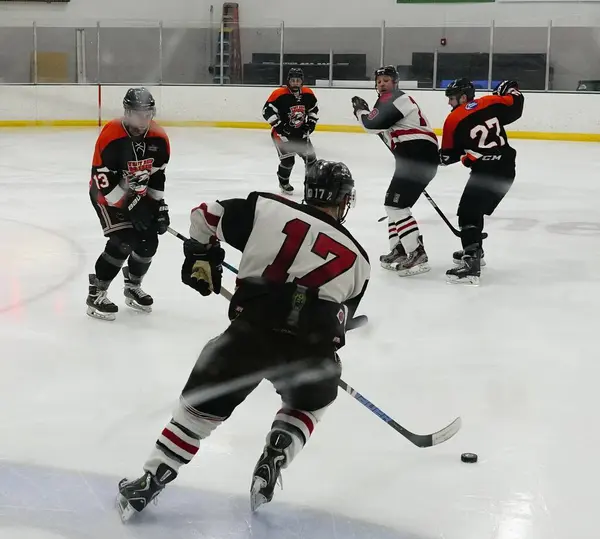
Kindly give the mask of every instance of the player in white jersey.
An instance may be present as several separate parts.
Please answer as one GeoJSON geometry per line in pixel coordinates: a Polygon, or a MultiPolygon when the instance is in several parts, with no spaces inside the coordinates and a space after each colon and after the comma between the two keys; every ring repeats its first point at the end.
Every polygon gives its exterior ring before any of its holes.
{"type": "Polygon", "coordinates": [[[427,272],[430,268],[417,222],[413,216],[411,210],[423,191],[436,174],[439,161],[437,138],[430,124],[413,98],[397,88],[399,74],[394,66],[386,66],[375,71],[376,87],[379,97],[371,112],[365,100],[356,96],[352,98],[354,112],[358,120],[367,131],[377,133],[387,144],[396,160],[395,172],[386,194],[384,203],[388,219],[389,240],[391,252],[380,257],[381,264],[384,268],[397,271],[398,275],[405,276],[427,272]]]}
{"type": "Polygon", "coordinates": [[[305,180],[304,205],[276,195],[253,192],[245,199],[230,199],[198,206],[191,213],[190,239],[184,243],[185,260],[182,267],[182,281],[203,295],[220,292],[223,255],[220,240],[242,252],[236,289],[229,308],[230,327],[206,344],[182,392],[179,405],[158,438],[154,449],[143,467],[144,475],[133,481],[123,479],[119,484],[118,506],[123,520],[144,509],[195,455],[202,441],[236,409],[264,378],[270,380],[282,398],[282,406],[275,416],[262,453],[254,469],[250,493],[252,510],[270,501],[282,468],[286,468],[307,442],[317,423],[336,397],[341,368],[337,352],[345,343],[344,335],[366,290],[370,275],[370,266],[366,252],[342,224],[354,200],[354,180],[345,164],[319,160],[310,168],[305,180]]]}

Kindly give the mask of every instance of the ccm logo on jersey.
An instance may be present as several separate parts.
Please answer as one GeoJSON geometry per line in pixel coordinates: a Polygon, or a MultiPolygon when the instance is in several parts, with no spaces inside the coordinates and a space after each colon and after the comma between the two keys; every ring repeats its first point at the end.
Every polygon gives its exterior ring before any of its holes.
{"type": "Polygon", "coordinates": [[[305,116],[305,107],[302,105],[296,105],[291,107],[289,115],[290,125],[294,127],[294,128],[298,128],[302,126],[304,122],[305,116]]]}
{"type": "Polygon", "coordinates": [[[486,155],[480,158],[483,161],[497,161],[501,160],[501,155],[486,155]]]}
{"type": "Polygon", "coordinates": [[[154,162],[154,158],[150,158],[137,161],[128,161],[127,165],[129,173],[134,173],[140,171],[147,170],[151,170],[154,162]]]}

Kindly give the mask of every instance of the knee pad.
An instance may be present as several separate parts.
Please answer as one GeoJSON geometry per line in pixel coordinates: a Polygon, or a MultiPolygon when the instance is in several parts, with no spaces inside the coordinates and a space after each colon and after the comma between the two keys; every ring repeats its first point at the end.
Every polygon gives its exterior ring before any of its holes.
{"type": "Polygon", "coordinates": [[[293,155],[289,155],[280,160],[280,167],[287,169],[292,169],[295,163],[295,156],[293,155]]]}
{"type": "Polygon", "coordinates": [[[105,253],[111,257],[120,260],[125,260],[131,253],[133,249],[133,238],[130,230],[122,230],[124,231],[119,231],[110,235],[105,248],[105,253]]]}
{"type": "Polygon", "coordinates": [[[157,234],[150,234],[138,238],[134,249],[135,253],[141,257],[146,258],[152,258],[155,254],[158,248],[159,241],[157,234]]]}

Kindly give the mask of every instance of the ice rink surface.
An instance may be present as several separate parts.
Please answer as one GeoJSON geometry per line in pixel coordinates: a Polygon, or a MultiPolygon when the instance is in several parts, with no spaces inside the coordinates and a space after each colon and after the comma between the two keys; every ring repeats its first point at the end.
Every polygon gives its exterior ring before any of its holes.
{"type": "MultiPolygon", "coordinates": [[[[0,130],[0,539],[212,538],[326,539],[598,539],[597,521],[599,373],[598,304],[600,293],[600,154],[596,144],[513,140],[518,153],[518,180],[487,226],[486,266],[480,288],[446,284],[444,275],[459,244],[423,197],[415,206],[433,271],[405,279],[379,268],[378,258],[388,247],[382,200],[393,170],[393,160],[376,136],[316,132],[313,138],[319,157],[345,161],[355,176],[359,202],[346,223],[372,259],[372,281],[359,313],[369,315],[370,325],[351,333],[342,352],[344,379],[404,426],[420,434],[436,431],[460,414],[464,426],[454,439],[430,449],[417,449],[349,396],[341,393],[306,447],[283,476],[284,489],[255,516],[250,513],[248,499],[251,473],[280,400],[266,382],[204,443],[195,459],[136,522],[122,525],[113,504],[119,478],[137,476],[171,410],[204,342],[227,327],[226,304],[222,297],[203,298],[181,284],[182,242],[166,233],[143,287],[156,299],[152,315],[133,312],[124,305],[121,276],[114,281],[109,295],[121,308],[115,323],[86,317],[87,278],[105,242],[88,194],[90,164],[97,130],[0,130]],[[478,464],[461,463],[461,452],[478,452],[478,464]]],[[[267,131],[169,128],[172,146],[166,193],[173,228],[187,235],[189,210],[203,201],[247,195],[250,190],[276,191],[276,155],[267,131]]],[[[459,165],[441,169],[427,191],[452,220],[468,171],[459,165]]],[[[299,159],[291,179],[299,202],[304,168],[299,159]]],[[[228,247],[226,261],[236,265],[240,254],[228,247]]],[[[233,288],[233,275],[224,273],[224,285],[233,288]]]]}

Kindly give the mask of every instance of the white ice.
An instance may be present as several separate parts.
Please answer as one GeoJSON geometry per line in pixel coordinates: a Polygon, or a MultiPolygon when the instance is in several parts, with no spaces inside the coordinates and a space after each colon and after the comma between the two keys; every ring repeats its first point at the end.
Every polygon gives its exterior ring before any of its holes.
{"type": "MultiPolygon", "coordinates": [[[[120,277],[111,286],[111,297],[121,308],[115,323],[93,320],[85,315],[86,279],[105,243],[87,193],[95,130],[2,130],[0,134],[0,537],[4,539],[209,538],[321,539],[597,539],[598,430],[598,343],[600,158],[596,144],[513,141],[519,153],[517,182],[487,226],[486,261],[480,288],[446,285],[444,274],[459,243],[423,198],[415,207],[432,267],[431,273],[402,279],[380,268],[377,259],[388,248],[382,202],[394,163],[378,139],[367,135],[315,133],[314,142],[320,157],[345,161],[355,175],[359,200],[347,223],[373,260],[372,282],[361,308],[371,324],[350,334],[343,352],[344,379],[404,426],[419,433],[433,432],[460,415],[464,426],[455,438],[435,448],[417,449],[347,394],[340,394],[300,456],[284,474],[284,488],[256,517],[249,514],[248,497],[250,475],[280,401],[266,382],[206,441],[195,459],[135,524],[121,525],[113,505],[118,479],[138,475],[204,343],[228,325],[223,297],[202,298],[180,282],[181,242],[165,234],[144,286],[156,299],[152,315],[133,312],[124,305],[120,277]],[[478,464],[461,463],[461,452],[478,452],[478,464]]],[[[276,190],[276,155],[266,130],[168,129],[173,146],[166,195],[174,228],[187,234],[189,209],[203,201],[245,195],[252,190],[276,190]]],[[[468,171],[459,165],[441,170],[428,191],[452,220],[468,171]]],[[[300,193],[303,165],[299,160],[291,180],[300,193]]],[[[230,248],[226,259],[235,266],[240,255],[230,248]]],[[[225,274],[225,286],[234,287],[233,275],[225,274]]]]}

